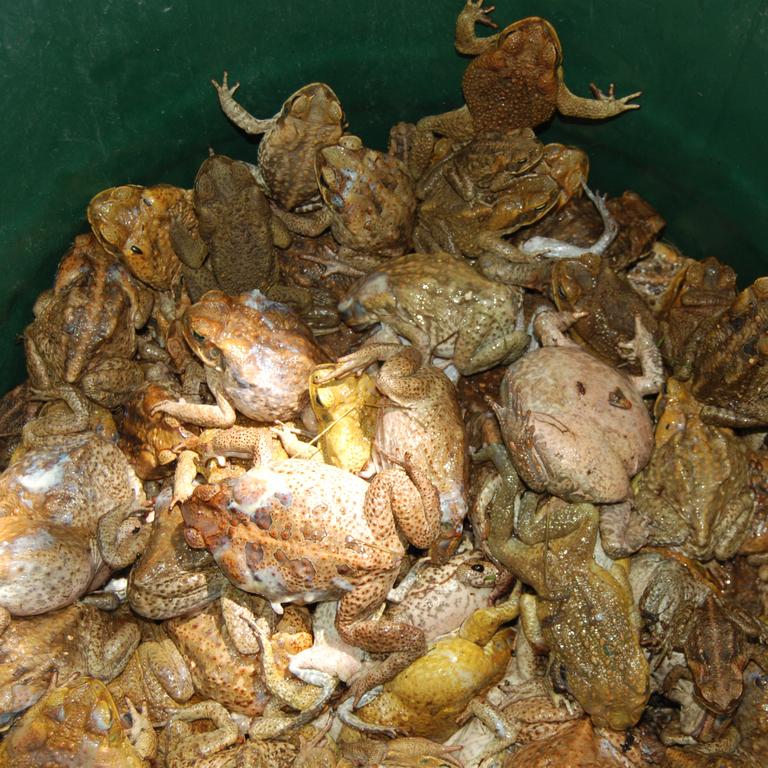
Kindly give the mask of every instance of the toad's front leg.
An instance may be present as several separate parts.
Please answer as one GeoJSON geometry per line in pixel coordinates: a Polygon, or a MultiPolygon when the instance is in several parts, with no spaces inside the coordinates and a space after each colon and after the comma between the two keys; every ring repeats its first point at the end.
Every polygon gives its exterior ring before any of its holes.
{"type": "Polygon", "coordinates": [[[615,98],[613,83],[609,88],[607,93],[603,92],[592,83],[590,87],[594,95],[592,99],[579,97],[572,93],[562,80],[559,85],[556,102],[559,111],[562,115],[592,119],[604,119],[618,115],[628,110],[638,109],[641,105],[630,102],[640,96],[641,92],[635,92],[623,97],[615,98]]]}
{"type": "Polygon", "coordinates": [[[490,14],[495,10],[494,6],[483,7],[483,0],[468,0],[457,18],[455,32],[455,46],[458,52],[467,55],[478,55],[495,44],[499,37],[499,33],[481,38],[475,34],[475,25],[479,23],[492,28],[497,28],[497,24],[491,19],[490,14]]]}
{"type": "Polygon", "coordinates": [[[207,379],[209,388],[216,399],[216,405],[197,404],[164,400],[155,405],[151,414],[161,412],[167,413],[183,422],[206,427],[225,429],[234,426],[236,419],[236,412],[226,397],[210,375],[207,379]]]}
{"type": "Polygon", "coordinates": [[[256,119],[234,99],[234,93],[239,87],[239,82],[230,88],[228,84],[228,74],[224,72],[221,84],[214,80],[210,80],[216,90],[222,110],[232,122],[247,133],[255,135],[264,133],[274,125],[275,119],[256,119]]]}
{"type": "Polygon", "coordinates": [[[373,653],[390,653],[387,659],[371,669],[365,671],[353,681],[350,691],[356,705],[366,691],[391,679],[407,666],[426,652],[426,639],[422,630],[410,624],[392,621],[382,618],[375,619],[370,617],[375,609],[382,605],[397,576],[398,569],[371,575],[368,580],[358,583],[352,591],[344,595],[339,602],[335,625],[340,637],[346,642],[373,653]]]}

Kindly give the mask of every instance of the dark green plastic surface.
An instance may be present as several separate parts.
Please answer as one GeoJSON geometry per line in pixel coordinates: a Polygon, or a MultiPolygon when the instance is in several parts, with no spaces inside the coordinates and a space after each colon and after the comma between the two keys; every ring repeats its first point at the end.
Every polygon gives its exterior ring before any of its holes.
{"type": "MultiPolygon", "coordinates": [[[[188,186],[209,147],[242,159],[255,160],[257,144],[232,127],[221,112],[209,80],[228,68],[232,81],[241,81],[239,100],[257,116],[270,117],[293,90],[314,79],[328,82],[342,99],[351,129],[373,147],[384,148],[390,124],[461,105],[460,79],[466,62],[453,49],[453,28],[462,0],[255,0],[207,2],[197,0],[0,0],[0,119],[2,126],[0,193],[0,301],[0,392],[24,377],[20,333],[30,319],[35,295],[51,285],[56,263],[76,234],[86,229],[84,210],[93,193],[115,184],[168,182],[188,186]]],[[[603,87],[615,80],[619,95],[642,89],[641,109],[602,124],[555,121],[542,135],[582,146],[592,155],[592,186],[616,194],[629,187],[643,195],[668,219],[667,238],[693,256],[715,255],[737,267],[743,284],[768,269],[768,250],[764,235],[767,206],[762,184],[768,170],[766,86],[768,63],[768,0],[548,0],[517,2],[498,0],[494,17],[501,26],[527,15],[542,15],[554,22],[564,46],[566,81],[574,92],[586,96],[591,79],[603,87]]]]}

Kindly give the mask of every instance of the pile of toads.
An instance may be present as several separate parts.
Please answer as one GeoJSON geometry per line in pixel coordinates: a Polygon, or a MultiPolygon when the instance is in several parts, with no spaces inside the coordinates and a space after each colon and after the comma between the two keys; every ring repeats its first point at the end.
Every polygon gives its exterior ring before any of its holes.
{"type": "Polygon", "coordinates": [[[392,127],[388,153],[369,149],[347,131],[342,105],[329,86],[312,82],[288,98],[274,118],[257,120],[238,103],[226,77],[214,84],[223,112],[246,133],[261,135],[258,166],[213,153],[201,165],[192,187],[123,185],[97,193],[87,209],[92,231],[76,236],[24,334],[29,379],[1,402],[0,552],[0,760],[2,766],[502,766],[766,766],[768,748],[768,277],[738,292],[734,271],[714,258],[693,261],[658,239],[665,221],[632,191],[607,200],[587,187],[588,157],[579,148],[540,142],[533,130],[558,112],[591,120],[615,116],[638,105],[609,91],[582,99],[567,90],[556,31],[543,18],[525,18],[488,37],[475,36],[476,23],[495,26],[481,0],[468,0],[456,23],[456,48],[469,56],[460,110],[392,127]]]}

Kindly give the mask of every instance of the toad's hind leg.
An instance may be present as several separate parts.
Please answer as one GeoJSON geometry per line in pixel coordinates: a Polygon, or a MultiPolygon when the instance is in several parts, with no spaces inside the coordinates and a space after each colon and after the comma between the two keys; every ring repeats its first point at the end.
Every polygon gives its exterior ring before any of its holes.
{"type": "Polygon", "coordinates": [[[371,613],[384,603],[387,593],[394,583],[399,569],[395,568],[386,573],[373,575],[357,584],[353,590],[343,596],[339,602],[335,628],[344,641],[370,652],[390,654],[385,661],[361,674],[352,684],[351,691],[356,704],[364,692],[391,679],[403,669],[426,652],[426,640],[422,630],[410,624],[392,621],[385,618],[370,618],[371,613]]]}
{"type": "Polygon", "coordinates": [[[406,454],[403,461],[404,470],[400,468],[388,469],[378,473],[370,485],[365,498],[365,515],[375,534],[377,528],[387,537],[381,541],[397,541],[397,535],[394,525],[395,520],[410,543],[421,549],[428,549],[439,536],[441,516],[439,493],[422,467],[417,465],[412,454],[406,454]]]}

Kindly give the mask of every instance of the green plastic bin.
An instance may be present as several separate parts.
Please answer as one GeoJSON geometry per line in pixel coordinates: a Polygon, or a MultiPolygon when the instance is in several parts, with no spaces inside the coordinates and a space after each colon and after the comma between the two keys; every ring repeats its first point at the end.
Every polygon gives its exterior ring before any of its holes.
{"type": "MultiPolygon", "coordinates": [[[[20,333],[32,317],[31,307],[38,293],[51,285],[57,262],[76,234],[86,230],[85,207],[94,193],[115,184],[168,182],[189,187],[208,148],[254,162],[258,142],[242,135],[222,114],[210,80],[229,70],[231,82],[241,81],[238,99],[256,116],[271,116],[299,85],[318,80],[331,84],[344,105],[350,128],[373,147],[384,148],[390,125],[461,105],[460,79],[466,62],[453,48],[453,27],[463,0],[256,0],[216,3],[193,0],[0,0],[0,60],[2,143],[0,214],[1,313],[0,392],[25,377],[20,333]]],[[[768,253],[764,232],[768,206],[762,183],[768,172],[766,83],[768,64],[768,0],[718,0],[541,0],[537,2],[498,0],[494,17],[501,26],[528,15],[542,15],[554,23],[564,48],[566,81],[574,92],[587,96],[590,80],[604,87],[614,80],[619,95],[642,89],[641,109],[597,125],[557,119],[541,135],[581,146],[591,154],[591,185],[614,195],[629,187],[648,199],[668,221],[666,237],[692,257],[716,256],[737,268],[743,285],[767,269],[768,253]]]]}

